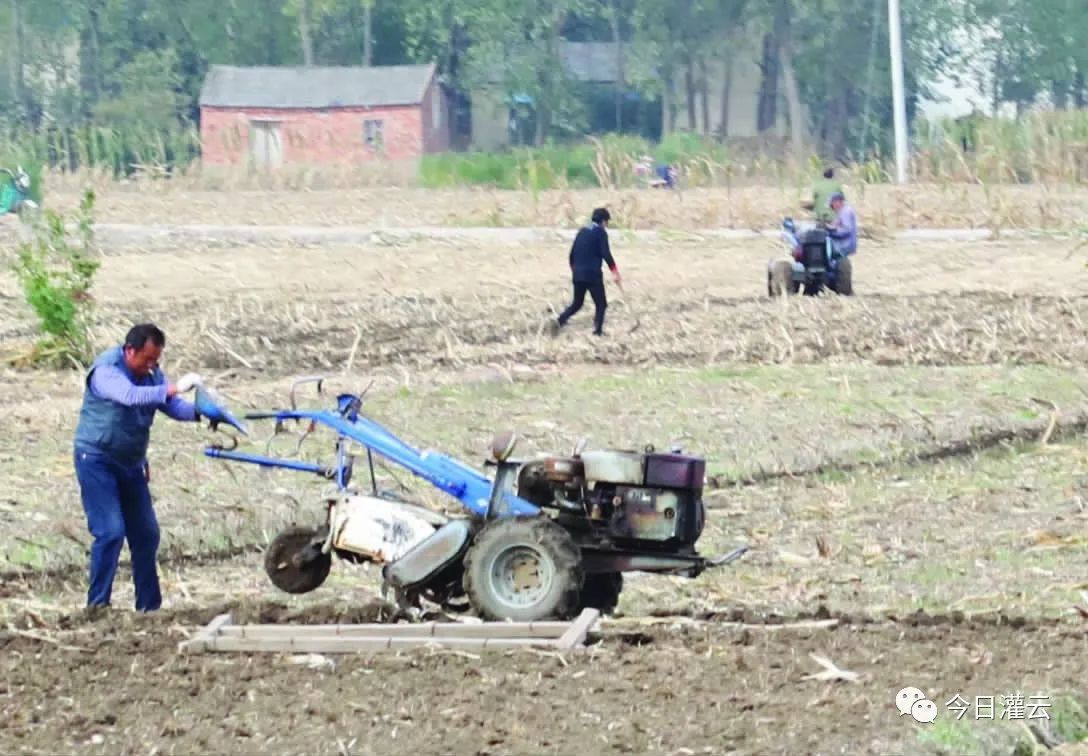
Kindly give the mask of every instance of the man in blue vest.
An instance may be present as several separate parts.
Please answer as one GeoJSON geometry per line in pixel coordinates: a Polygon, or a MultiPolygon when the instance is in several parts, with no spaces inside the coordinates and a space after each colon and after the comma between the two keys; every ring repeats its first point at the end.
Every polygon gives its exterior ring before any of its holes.
{"type": "Polygon", "coordinates": [[[194,406],[178,396],[200,384],[201,376],[191,373],[181,378],[176,385],[168,382],[158,365],[165,343],[165,334],[153,324],[139,324],[130,329],[123,344],[104,351],[95,359],[86,377],[83,401],[74,440],[74,463],[89,530],[94,539],[90,555],[88,606],[108,606],[122,545],[127,539],[131,556],[137,610],[145,612],[160,609],[161,596],[156,563],[160,531],[149,491],[149,472],[146,454],[155,413],[161,410],[175,420],[193,422],[201,420],[194,406]]]}

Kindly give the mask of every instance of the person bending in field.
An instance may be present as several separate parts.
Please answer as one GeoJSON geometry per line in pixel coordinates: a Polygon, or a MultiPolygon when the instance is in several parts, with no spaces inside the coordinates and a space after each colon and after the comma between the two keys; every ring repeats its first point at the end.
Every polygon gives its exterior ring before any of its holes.
{"type": "Polygon", "coordinates": [[[83,401],[74,438],[74,463],[88,528],[94,539],[90,551],[88,607],[108,606],[121,549],[126,539],[130,548],[135,592],[135,607],[140,613],[158,610],[162,601],[156,563],[160,534],[149,488],[147,453],[151,426],[158,410],[181,422],[198,422],[201,418],[194,405],[178,396],[202,382],[200,376],[190,372],[173,385],[158,367],[166,339],[162,331],[151,323],[133,326],[122,345],[113,346],[97,356],[85,378],[83,401]]]}
{"type": "Polygon", "coordinates": [[[587,293],[592,297],[595,306],[593,335],[602,336],[607,303],[601,263],[608,266],[616,283],[621,284],[621,276],[611,253],[607,229],[611,213],[605,208],[598,208],[593,211],[591,222],[579,230],[573,242],[569,256],[573,288],[573,301],[552,324],[553,333],[557,333],[582,307],[587,293]]]}

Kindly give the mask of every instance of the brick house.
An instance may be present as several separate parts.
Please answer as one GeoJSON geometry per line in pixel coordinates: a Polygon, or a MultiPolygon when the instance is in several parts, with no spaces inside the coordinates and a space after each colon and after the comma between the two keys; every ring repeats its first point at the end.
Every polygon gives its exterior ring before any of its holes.
{"type": "Polygon", "coordinates": [[[210,165],[236,165],[248,162],[273,167],[288,164],[348,164],[384,158],[398,161],[449,149],[449,101],[433,64],[372,67],[244,67],[212,65],[201,89],[199,104],[203,164],[210,165]]]}

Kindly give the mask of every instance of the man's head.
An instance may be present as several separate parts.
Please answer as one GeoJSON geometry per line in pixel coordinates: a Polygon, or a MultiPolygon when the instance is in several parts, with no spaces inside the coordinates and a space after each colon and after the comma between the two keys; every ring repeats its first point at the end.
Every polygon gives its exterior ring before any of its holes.
{"type": "Polygon", "coordinates": [[[604,226],[610,221],[610,212],[605,208],[601,207],[594,210],[592,216],[592,222],[604,226]]]}
{"type": "Polygon", "coordinates": [[[845,198],[843,193],[838,191],[831,194],[829,202],[831,208],[837,212],[845,203],[845,198]]]}
{"type": "Polygon", "coordinates": [[[125,362],[130,371],[135,375],[141,377],[150,375],[157,366],[165,344],[165,334],[156,326],[149,323],[137,325],[130,329],[125,338],[123,349],[125,362]]]}

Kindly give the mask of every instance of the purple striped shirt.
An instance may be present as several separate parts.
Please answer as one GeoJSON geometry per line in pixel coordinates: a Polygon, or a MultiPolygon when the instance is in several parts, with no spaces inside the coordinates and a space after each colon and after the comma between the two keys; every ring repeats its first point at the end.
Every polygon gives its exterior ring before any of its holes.
{"type": "Polygon", "coordinates": [[[114,401],[125,406],[156,406],[170,417],[179,421],[196,421],[195,405],[177,396],[167,397],[167,386],[136,386],[119,368],[109,365],[103,365],[93,370],[90,389],[101,398],[114,401]]]}

